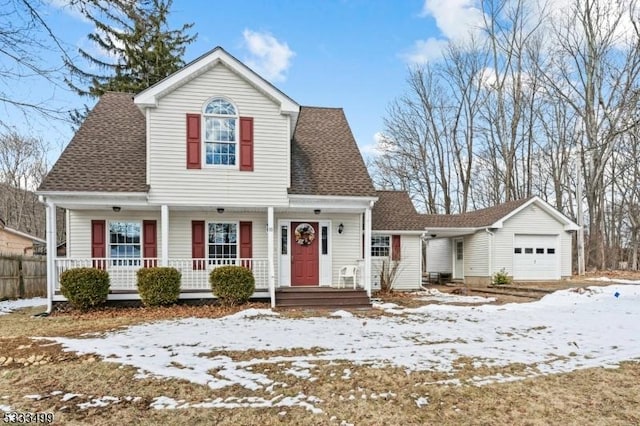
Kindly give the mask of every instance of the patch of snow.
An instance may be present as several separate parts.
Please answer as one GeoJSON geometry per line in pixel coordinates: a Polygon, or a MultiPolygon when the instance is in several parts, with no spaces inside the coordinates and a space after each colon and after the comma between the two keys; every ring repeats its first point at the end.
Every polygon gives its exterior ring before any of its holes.
{"type": "Polygon", "coordinates": [[[43,396],[38,394],[32,394],[30,395],[25,395],[24,398],[29,399],[35,400],[39,400],[43,398],[43,396]]]}
{"type": "Polygon", "coordinates": [[[350,318],[353,317],[353,314],[347,311],[343,310],[340,310],[333,312],[329,315],[332,317],[346,318],[350,318]]]}
{"type": "Polygon", "coordinates": [[[71,400],[77,397],[82,396],[82,394],[69,393],[65,393],[61,399],[61,402],[66,402],[71,400]]]}
{"type": "Polygon", "coordinates": [[[428,397],[420,397],[416,399],[415,402],[418,408],[422,408],[424,406],[428,405],[429,403],[428,397]]]}
{"type": "MultiPolygon", "coordinates": [[[[141,375],[183,379],[215,389],[238,385],[250,390],[274,389],[275,374],[289,364],[298,371],[313,369],[319,363],[339,362],[378,367],[394,366],[410,371],[436,371],[449,373],[452,379],[438,383],[457,384],[455,362],[460,356],[475,359],[475,364],[499,367],[515,363],[526,364],[529,368],[512,376],[499,375],[475,378],[464,383],[480,385],[492,382],[519,380],[539,374],[550,374],[600,366],[615,366],[623,361],[640,359],[640,286],[619,284],[606,287],[591,287],[584,293],[568,290],[554,292],[535,302],[500,305],[460,306],[432,304],[414,309],[403,309],[393,305],[384,308],[396,315],[368,318],[364,328],[360,317],[346,317],[339,321],[326,317],[289,318],[270,314],[269,310],[251,310],[250,314],[208,319],[196,318],[160,321],[133,326],[93,338],[53,338],[67,350],[84,354],[95,353],[106,361],[137,367],[141,375]],[[219,351],[279,351],[277,356],[237,362],[227,356],[205,357],[203,353],[219,351]],[[283,350],[319,348],[323,351],[307,355],[281,356],[283,350]],[[272,363],[273,368],[257,373],[253,367],[272,363]]],[[[275,406],[286,402],[314,411],[320,410],[301,397],[288,397],[277,401],[259,398],[255,401],[217,401],[224,406],[275,406]]],[[[161,398],[151,405],[155,408],[178,408],[183,402],[168,403],[161,398]]],[[[351,370],[345,368],[343,378],[351,377],[351,370]]]]}
{"type": "Polygon", "coordinates": [[[0,301],[0,315],[9,314],[9,313],[19,309],[40,306],[47,305],[47,298],[36,297],[37,298],[11,300],[0,301]]]}
{"type": "Polygon", "coordinates": [[[11,412],[15,411],[11,406],[0,404],[0,412],[11,412]]]}
{"type": "Polygon", "coordinates": [[[397,304],[393,303],[386,303],[372,302],[372,307],[378,309],[383,309],[383,310],[399,308],[399,307],[397,304]]]}
{"type": "Polygon", "coordinates": [[[315,414],[319,414],[324,412],[309,402],[322,402],[320,398],[299,393],[298,395],[285,397],[278,395],[270,399],[266,399],[259,397],[229,397],[225,399],[219,398],[196,403],[188,403],[183,400],[176,400],[167,396],[156,397],[150,405],[151,408],[158,409],[176,409],[199,408],[222,408],[226,409],[245,408],[291,407],[295,406],[302,407],[315,414]]]}
{"type": "Polygon", "coordinates": [[[640,280],[630,280],[615,278],[602,277],[598,277],[596,278],[587,278],[588,281],[595,281],[606,282],[623,284],[640,285],[640,280]]]}
{"type": "Polygon", "coordinates": [[[493,297],[469,296],[446,293],[441,292],[436,289],[429,289],[424,292],[417,293],[419,294],[426,294],[426,296],[418,297],[417,300],[426,301],[434,301],[442,303],[457,303],[480,304],[490,303],[497,300],[493,297]]]}
{"type": "Polygon", "coordinates": [[[108,406],[112,404],[116,404],[120,402],[120,398],[109,396],[105,396],[98,398],[94,398],[87,402],[78,404],[77,405],[82,411],[89,408],[100,407],[104,407],[108,406]]]}
{"type": "Polygon", "coordinates": [[[247,318],[252,318],[264,316],[279,316],[279,314],[269,309],[259,309],[252,308],[243,310],[231,315],[230,315],[225,318],[234,318],[238,319],[247,318]]]}

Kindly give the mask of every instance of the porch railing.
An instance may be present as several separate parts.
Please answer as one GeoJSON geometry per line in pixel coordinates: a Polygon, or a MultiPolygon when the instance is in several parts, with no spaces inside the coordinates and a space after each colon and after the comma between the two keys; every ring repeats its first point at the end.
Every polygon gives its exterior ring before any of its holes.
{"type": "MultiPolygon", "coordinates": [[[[182,273],[181,284],[181,290],[200,290],[210,293],[209,274],[211,270],[223,265],[237,265],[244,266],[252,270],[255,278],[256,291],[268,291],[268,264],[266,259],[257,259],[249,258],[247,259],[169,259],[168,266],[178,269],[182,273]]],[[[56,292],[60,290],[60,274],[68,269],[83,267],[95,267],[104,269],[109,273],[111,290],[126,290],[137,291],[137,278],[136,273],[140,268],[159,265],[159,260],[155,258],[129,259],[89,258],[56,258],[55,263],[56,268],[55,287],[56,292]]]]}

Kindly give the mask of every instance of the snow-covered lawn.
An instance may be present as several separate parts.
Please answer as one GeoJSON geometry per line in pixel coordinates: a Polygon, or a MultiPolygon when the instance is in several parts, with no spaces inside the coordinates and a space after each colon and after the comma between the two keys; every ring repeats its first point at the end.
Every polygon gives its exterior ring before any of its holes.
{"type": "Polygon", "coordinates": [[[38,297],[37,298],[23,299],[14,300],[0,301],[0,315],[7,314],[15,310],[29,307],[33,307],[47,305],[47,299],[38,297]]]}
{"type": "MultiPolygon", "coordinates": [[[[613,285],[555,292],[536,302],[501,305],[460,306],[430,305],[407,310],[390,304],[381,306],[390,316],[362,318],[340,310],[331,316],[291,319],[268,310],[246,310],[234,315],[215,319],[191,318],[142,324],[96,338],[55,338],[66,350],[100,355],[107,362],[115,362],[138,367],[141,377],[150,376],[179,378],[218,389],[237,385],[270,397],[255,396],[236,399],[231,405],[257,407],[295,405],[316,411],[314,397],[302,394],[281,399],[278,390],[286,385],[267,373],[257,371],[256,365],[273,364],[273,371],[285,371],[293,377],[314,381],[318,362],[350,362],[356,365],[393,366],[411,371],[430,370],[450,373],[449,384],[461,384],[456,377],[455,362],[459,357],[471,357],[477,365],[504,366],[514,363],[527,364],[527,368],[517,375],[496,375],[466,379],[462,383],[480,385],[497,381],[508,381],[590,367],[614,367],[624,360],[640,360],[640,285],[613,285]],[[296,348],[314,349],[305,356],[283,356],[282,352],[270,357],[261,352],[263,358],[236,360],[215,351],[275,351],[296,348]]],[[[153,405],[157,408],[186,407],[190,404],[161,397],[153,405]]],[[[210,400],[201,406],[230,407],[229,400],[210,400]]],[[[343,375],[351,374],[346,368],[343,375]]]]}

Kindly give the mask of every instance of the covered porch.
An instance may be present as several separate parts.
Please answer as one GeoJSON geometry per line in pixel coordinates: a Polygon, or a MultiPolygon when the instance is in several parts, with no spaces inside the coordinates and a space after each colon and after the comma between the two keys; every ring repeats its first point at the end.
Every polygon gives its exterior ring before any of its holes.
{"type": "Polygon", "coordinates": [[[143,194],[128,194],[117,196],[110,194],[108,198],[68,196],[42,197],[47,207],[47,246],[49,303],[65,300],[60,291],[60,274],[67,269],[81,267],[99,267],[109,272],[111,287],[110,300],[137,300],[136,272],[141,268],[153,266],[172,266],[182,273],[181,299],[213,298],[208,278],[212,269],[225,265],[239,265],[252,269],[256,282],[254,297],[270,299],[273,308],[276,303],[276,290],[281,288],[302,287],[332,288],[357,286],[371,296],[371,202],[366,200],[307,197],[291,200],[287,206],[194,206],[150,205],[143,194]],[[67,242],[67,257],[57,257],[55,251],[56,207],[66,208],[67,242]],[[314,235],[308,244],[300,243],[299,226],[310,226],[314,235]],[[343,278],[340,271],[346,266],[357,266],[356,277],[343,278]]]}

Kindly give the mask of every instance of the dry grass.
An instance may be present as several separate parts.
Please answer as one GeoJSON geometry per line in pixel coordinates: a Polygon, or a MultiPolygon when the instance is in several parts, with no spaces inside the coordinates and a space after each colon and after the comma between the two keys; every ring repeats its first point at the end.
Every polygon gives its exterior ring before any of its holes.
{"type": "MultiPolygon", "coordinates": [[[[337,362],[320,363],[312,371],[315,381],[293,377],[285,373],[288,363],[258,365],[255,371],[268,371],[272,378],[287,384],[287,388],[278,388],[277,392],[291,397],[301,392],[319,398],[322,402],[313,403],[324,412],[313,414],[301,408],[261,408],[156,410],[149,407],[154,397],[166,396],[194,404],[208,399],[249,396],[274,397],[266,392],[254,392],[238,387],[215,390],[178,380],[135,379],[135,370],[106,362],[90,361],[92,357],[66,358],[59,356],[51,363],[35,366],[16,366],[0,369],[0,402],[22,411],[54,411],[58,424],[214,424],[225,425],[250,424],[273,425],[284,423],[306,425],[339,424],[342,420],[358,424],[386,425],[459,424],[507,424],[511,425],[584,424],[628,425],[640,422],[637,402],[640,398],[640,363],[624,363],[620,369],[592,369],[504,384],[493,384],[482,387],[437,385],[432,383],[451,378],[446,372],[414,372],[409,374],[398,368],[376,368],[337,362]],[[106,395],[123,399],[119,403],[99,408],[80,409],[78,405],[106,395]],[[69,401],[62,401],[62,395],[50,395],[55,391],[83,394],[69,401]],[[421,396],[429,402],[420,408],[416,402],[421,396]],[[44,396],[39,401],[23,397],[32,394],[44,396]],[[134,401],[126,401],[125,397],[140,397],[134,401]]],[[[522,366],[511,366],[500,369],[472,369],[472,360],[460,358],[458,366],[464,370],[460,377],[521,371],[522,366]]]]}
{"type": "MultiPolygon", "coordinates": [[[[619,369],[596,368],[549,376],[542,376],[509,383],[495,383],[480,387],[466,384],[456,386],[441,384],[454,378],[469,384],[476,378],[500,374],[521,376],[536,373],[521,363],[502,367],[487,367],[481,360],[461,357],[454,363],[456,373],[432,371],[410,372],[391,367],[379,368],[342,361],[318,362],[310,370],[311,378],[300,378],[287,373],[292,363],[272,361],[276,357],[306,356],[321,353],[322,348],[261,351],[216,351],[202,356],[228,356],[237,361],[255,359],[266,360],[253,366],[253,372],[264,372],[280,384],[272,391],[264,390],[252,391],[236,386],[216,390],[176,379],[136,378],[137,370],[88,355],[79,356],[61,350],[60,346],[44,340],[33,340],[27,336],[77,336],[89,332],[101,332],[151,320],[189,316],[214,317],[238,311],[211,307],[190,307],[141,310],[105,310],[87,315],[57,314],[47,318],[32,318],[33,309],[0,316],[0,359],[12,357],[13,361],[0,367],[0,405],[8,405],[19,411],[55,412],[56,424],[100,425],[123,424],[156,425],[160,424],[279,425],[283,424],[312,425],[340,424],[343,420],[349,423],[372,425],[477,424],[498,425],[567,425],[578,424],[627,425],[640,424],[640,363],[623,363],[619,369]],[[318,398],[320,402],[312,403],[324,413],[314,414],[300,407],[214,409],[196,408],[169,410],[157,410],[149,407],[154,397],[165,396],[193,404],[218,398],[255,397],[270,399],[277,395],[295,396],[301,393],[318,398]],[[102,407],[82,408],[77,405],[104,396],[119,397],[120,402],[102,407]],[[62,400],[65,393],[81,394],[68,401],[62,400]],[[24,398],[34,394],[42,395],[40,400],[24,398]],[[429,402],[419,407],[420,397],[429,402]]],[[[304,311],[283,313],[295,317],[306,317],[317,313],[304,311]]]]}

